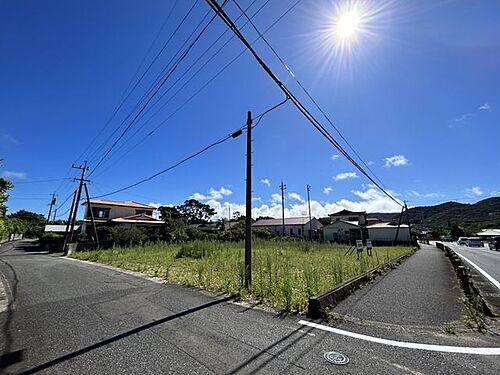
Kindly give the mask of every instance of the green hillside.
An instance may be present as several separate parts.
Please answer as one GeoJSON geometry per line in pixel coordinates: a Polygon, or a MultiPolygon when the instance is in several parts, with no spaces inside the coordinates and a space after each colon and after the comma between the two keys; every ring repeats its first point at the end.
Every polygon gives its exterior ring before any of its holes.
{"type": "MultiPolygon", "coordinates": [[[[454,202],[448,202],[434,206],[428,206],[414,207],[409,209],[410,221],[413,224],[431,229],[441,228],[445,229],[456,223],[463,227],[469,234],[477,232],[481,229],[488,228],[500,228],[500,197],[486,199],[473,204],[465,204],[454,202]]],[[[376,217],[385,221],[397,222],[399,218],[399,213],[373,213],[368,215],[370,217],[376,217]]]]}

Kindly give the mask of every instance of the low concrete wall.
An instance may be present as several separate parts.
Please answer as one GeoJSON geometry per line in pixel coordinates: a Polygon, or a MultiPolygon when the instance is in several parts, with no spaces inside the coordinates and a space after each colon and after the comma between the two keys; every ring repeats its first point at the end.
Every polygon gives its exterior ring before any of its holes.
{"type": "Polygon", "coordinates": [[[467,295],[479,295],[483,301],[484,305],[483,307],[486,314],[490,316],[500,316],[500,291],[487,279],[473,267],[471,267],[456,254],[451,248],[440,242],[436,242],[436,247],[444,251],[454,268],[460,281],[462,288],[467,295]]]}
{"type": "Polygon", "coordinates": [[[365,273],[330,290],[309,299],[307,316],[310,318],[315,319],[323,317],[326,309],[333,307],[346,298],[352,293],[363,285],[374,279],[377,276],[382,274],[386,269],[394,268],[413,253],[409,253],[401,256],[383,264],[365,273]]]}

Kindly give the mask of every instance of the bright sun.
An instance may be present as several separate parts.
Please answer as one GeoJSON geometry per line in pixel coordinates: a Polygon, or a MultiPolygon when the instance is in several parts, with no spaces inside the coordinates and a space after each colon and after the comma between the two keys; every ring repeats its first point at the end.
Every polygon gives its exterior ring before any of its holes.
{"type": "Polygon", "coordinates": [[[352,10],[344,13],[339,16],[336,25],[335,29],[335,33],[342,39],[348,39],[352,37],[356,34],[359,29],[361,19],[359,15],[356,11],[352,10]]]}

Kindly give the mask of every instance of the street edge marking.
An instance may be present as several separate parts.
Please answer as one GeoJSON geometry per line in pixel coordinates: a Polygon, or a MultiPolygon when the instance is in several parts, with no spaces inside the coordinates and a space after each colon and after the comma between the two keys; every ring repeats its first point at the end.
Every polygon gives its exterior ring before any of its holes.
{"type": "Polygon", "coordinates": [[[455,251],[455,254],[462,258],[472,266],[490,281],[496,287],[499,289],[500,289],[500,282],[499,282],[491,276],[485,271],[477,265],[464,256],[455,251]]]}
{"type": "Polygon", "coordinates": [[[391,340],[361,334],[335,328],[307,321],[301,320],[297,323],[314,328],[333,333],[354,338],[376,343],[397,347],[422,350],[442,352],[464,354],[487,355],[500,355],[500,348],[472,347],[462,347],[441,345],[425,344],[391,340]]]}

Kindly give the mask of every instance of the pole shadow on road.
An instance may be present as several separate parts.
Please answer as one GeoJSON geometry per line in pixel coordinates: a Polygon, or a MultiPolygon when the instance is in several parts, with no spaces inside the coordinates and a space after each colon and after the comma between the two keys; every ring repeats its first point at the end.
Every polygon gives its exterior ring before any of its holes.
{"type": "Polygon", "coordinates": [[[22,372],[19,374],[33,374],[51,367],[55,365],[76,357],[91,351],[102,347],[132,335],[164,323],[190,314],[231,300],[237,299],[238,295],[232,295],[227,297],[201,305],[166,317],[130,330],[102,341],[62,356],[55,359],[22,372]]]}

